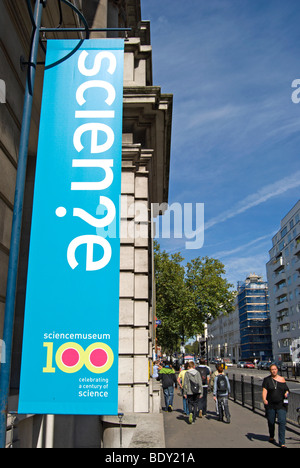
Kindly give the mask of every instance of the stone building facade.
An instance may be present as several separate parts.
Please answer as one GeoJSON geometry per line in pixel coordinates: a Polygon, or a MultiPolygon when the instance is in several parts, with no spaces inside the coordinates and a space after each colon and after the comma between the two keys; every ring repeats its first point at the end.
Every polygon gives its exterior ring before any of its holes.
{"type": "Polygon", "coordinates": [[[239,315],[238,302],[236,297],[235,302],[235,308],[233,312],[227,315],[226,314],[222,314],[214,320],[208,325],[207,336],[208,334],[208,351],[209,359],[216,358],[221,358],[230,359],[235,364],[241,359],[241,343],[240,332],[239,315]]]}
{"type": "MultiPolygon", "coordinates": [[[[173,95],[162,95],[160,87],[153,86],[152,75],[152,51],[150,37],[150,23],[141,19],[141,0],[73,0],[74,4],[82,10],[90,26],[95,28],[132,27],[125,44],[124,92],[122,166],[121,249],[120,294],[119,390],[119,410],[127,421],[128,430],[125,439],[129,445],[140,418],[160,411],[159,390],[152,381],[150,374],[155,337],[154,313],[155,299],[153,279],[152,219],[151,204],[168,203],[168,195],[173,95]]],[[[0,0],[0,78],[6,83],[6,102],[0,105],[0,340],[2,336],[5,307],[6,286],[14,194],[26,75],[26,71],[20,67],[20,56],[27,57],[29,52],[31,25],[25,2],[0,0]]],[[[97,446],[114,447],[118,445],[118,418],[105,416],[100,417],[58,416],[54,418],[30,415],[18,418],[17,438],[19,446],[26,447],[44,446],[47,436],[47,424],[51,428],[53,445],[57,447],[97,446]]],[[[26,281],[30,228],[43,74],[43,67],[39,66],[37,73],[29,149],[15,318],[11,386],[10,409],[17,410],[26,286],[26,281]]],[[[43,26],[56,27],[60,22],[65,27],[77,27],[79,23],[75,13],[65,5],[59,11],[58,2],[49,1],[43,13],[43,26]]],[[[78,38],[78,33],[50,34],[46,38],[78,38]]],[[[93,33],[92,37],[105,37],[104,33],[93,33]]],[[[45,58],[41,52],[39,58],[40,62],[45,58]]],[[[110,32],[109,37],[118,34],[110,32]]]]}

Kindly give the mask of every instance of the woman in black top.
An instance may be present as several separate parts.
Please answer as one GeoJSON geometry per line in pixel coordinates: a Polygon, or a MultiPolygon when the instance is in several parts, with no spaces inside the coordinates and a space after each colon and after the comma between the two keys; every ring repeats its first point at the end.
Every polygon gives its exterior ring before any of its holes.
{"type": "Polygon", "coordinates": [[[278,369],[276,365],[272,365],[270,368],[271,375],[263,380],[263,393],[262,395],[264,404],[266,408],[270,437],[270,442],[275,444],[275,428],[276,416],[278,417],[279,431],[279,444],[282,448],[286,448],[285,443],[286,418],[287,414],[287,400],[289,393],[289,389],[284,378],[278,375],[278,369]]]}

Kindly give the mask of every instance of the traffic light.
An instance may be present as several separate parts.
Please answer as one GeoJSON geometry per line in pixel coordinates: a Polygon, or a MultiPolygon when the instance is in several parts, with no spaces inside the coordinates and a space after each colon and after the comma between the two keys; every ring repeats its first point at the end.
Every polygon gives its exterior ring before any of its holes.
{"type": "Polygon", "coordinates": [[[205,341],[201,341],[200,344],[200,356],[201,358],[205,358],[206,356],[206,343],[205,341]]]}

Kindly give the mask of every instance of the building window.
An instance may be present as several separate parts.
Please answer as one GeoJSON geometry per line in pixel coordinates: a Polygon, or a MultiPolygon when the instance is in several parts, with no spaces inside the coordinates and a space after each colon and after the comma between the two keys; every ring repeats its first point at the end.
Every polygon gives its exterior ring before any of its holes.
{"type": "Polygon", "coordinates": [[[283,240],[279,245],[279,250],[282,251],[283,250],[285,246],[285,242],[283,240]]]}

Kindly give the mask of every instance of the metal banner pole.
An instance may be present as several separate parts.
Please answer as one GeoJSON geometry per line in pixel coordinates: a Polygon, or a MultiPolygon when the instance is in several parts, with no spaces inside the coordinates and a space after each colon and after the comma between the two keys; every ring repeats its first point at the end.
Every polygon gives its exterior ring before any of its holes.
{"type": "Polygon", "coordinates": [[[43,8],[46,4],[46,0],[36,0],[34,14],[31,18],[34,22],[32,40],[32,48],[29,67],[25,93],[22,126],[20,141],[18,165],[17,174],[14,205],[10,252],[7,283],[5,315],[3,338],[6,349],[6,362],[1,364],[0,379],[0,448],[5,448],[6,442],[6,428],[10,378],[12,347],[15,304],[17,280],[19,255],[21,231],[24,193],[26,177],[29,138],[33,98],[33,92],[39,43],[39,37],[43,8]]]}

